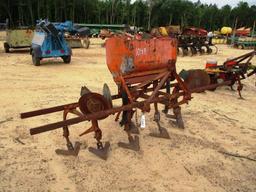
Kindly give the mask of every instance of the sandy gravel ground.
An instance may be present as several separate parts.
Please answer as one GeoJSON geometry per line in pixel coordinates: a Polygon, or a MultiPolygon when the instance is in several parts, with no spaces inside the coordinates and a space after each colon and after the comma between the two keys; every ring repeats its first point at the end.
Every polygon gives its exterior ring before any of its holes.
{"type": "MultiPolygon", "coordinates": [[[[103,192],[122,191],[133,191],[148,192],[152,191],[181,192],[252,192],[256,191],[256,162],[246,159],[228,156],[218,151],[226,151],[256,159],[256,97],[255,76],[243,81],[244,85],[243,95],[245,100],[238,99],[237,93],[226,87],[220,88],[213,92],[209,92],[193,95],[193,100],[187,105],[182,106],[183,118],[186,126],[185,130],[177,129],[165,116],[161,114],[161,125],[167,129],[170,135],[170,140],[150,137],[149,133],[156,131],[158,126],[153,122],[153,112],[146,115],[147,128],[139,133],[141,148],[141,152],[126,150],[117,146],[118,141],[127,142],[127,136],[112,116],[100,122],[100,126],[103,131],[103,141],[110,141],[111,145],[110,155],[107,161],[101,160],[89,152],[87,147],[97,145],[92,134],[81,137],[77,136],[91,125],[88,121],[70,127],[72,142],[78,141],[82,143],[81,150],[78,157],[67,157],[55,155],[55,148],[65,148],[65,141],[61,129],[34,136],[29,136],[29,128],[61,120],[63,114],[59,113],[23,120],[19,119],[19,114],[26,111],[74,102],[78,100],[81,86],[86,85],[93,91],[101,92],[103,83],[107,82],[111,89],[112,93],[116,93],[116,87],[105,63],[105,50],[94,40],[90,49],[77,49],[73,50],[72,64],[65,64],[60,60],[45,60],[40,67],[33,67],[31,57],[26,51],[16,51],[6,55],[3,51],[3,42],[0,43],[0,184],[0,191],[99,191],[103,192]]],[[[178,57],[177,69],[203,68],[207,58],[216,57],[221,64],[227,57],[240,55],[249,51],[232,49],[222,45],[217,56],[178,57]]],[[[256,65],[256,57],[252,60],[256,65]]]]}

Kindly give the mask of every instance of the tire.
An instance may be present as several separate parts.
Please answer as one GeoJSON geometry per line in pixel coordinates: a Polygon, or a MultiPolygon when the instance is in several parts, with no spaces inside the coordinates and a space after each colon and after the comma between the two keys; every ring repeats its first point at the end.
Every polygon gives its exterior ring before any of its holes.
{"type": "Polygon", "coordinates": [[[35,55],[33,49],[32,51],[32,61],[35,66],[40,66],[40,58],[39,57],[35,57],[37,56],[35,55]]]}
{"type": "Polygon", "coordinates": [[[191,47],[191,49],[192,55],[196,55],[197,53],[197,51],[195,47],[191,47]]]}
{"type": "Polygon", "coordinates": [[[183,48],[182,49],[182,56],[187,56],[188,55],[188,51],[189,51],[187,47],[183,48]]]}
{"type": "Polygon", "coordinates": [[[239,46],[238,44],[238,49],[244,49],[244,45],[240,44],[239,46]]]}
{"type": "Polygon", "coordinates": [[[211,54],[212,52],[212,50],[209,46],[207,49],[207,54],[211,54]]]}
{"type": "Polygon", "coordinates": [[[65,63],[69,64],[71,61],[71,55],[67,55],[69,56],[62,56],[62,58],[64,62],[65,63]]]}
{"type": "Polygon", "coordinates": [[[193,56],[192,48],[190,46],[188,49],[188,56],[193,56]]]}
{"type": "Polygon", "coordinates": [[[4,46],[5,53],[9,53],[10,51],[10,47],[8,43],[6,42],[5,41],[4,46]]]}
{"type": "Polygon", "coordinates": [[[83,41],[82,39],[82,44],[83,48],[88,49],[90,44],[90,40],[88,39],[84,39],[83,41]]]}

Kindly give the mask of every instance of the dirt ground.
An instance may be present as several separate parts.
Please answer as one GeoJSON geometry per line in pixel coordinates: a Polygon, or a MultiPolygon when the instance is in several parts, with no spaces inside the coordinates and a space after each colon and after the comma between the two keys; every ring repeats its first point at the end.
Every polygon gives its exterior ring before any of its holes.
{"type": "MultiPolygon", "coordinates": [[[[133,191],[148,192],[152,191],[181,192],[236,192],[256,192],[256,162],[248,159],[229,156],[222,153],[224,151],[256,159],[256,97],[255,76],[243,81],[244,85],[243,95],[245,100],[238,99],[238,94],[227,87],[218,88],[215,92],[209,92],[193,95],[192,101],[181,107],[185,126],[184,130],[177,128],[162,113],[161,118],[161,126],[167,129],[170,135],[170,139],[159,139],[150,137],[149,133],[157,131],[157,126],[153,121],[153,112],[146,114],[146,129],[139,133],[141,152],[136,152],[118,147],[118,141],[128,142],[126,134],[112,116],[100,122],[103,133],[103,140],[111,143],[110,157],[105,161],[100,159],[88,151],[88,146],[97,146],[92,134],[81,137],[77,136],[90,126],[90,122],[84,122],[70,127],[71,137],[72,142],[78,141],[82,143],[80,154],[76,157],[58,156],[54,149],[67,147],[62,136],[62,129],[33,136],[29,135],[29,128],[61,120],[63,114],[59,113],[23,120],[19,119],[19,113],[78,101],[81,86],[86,85],[93,91],[101,93],[103,84],[108,83],[113,94],[118,91],[105,63],[105,49],[100,46],[98,41],[93,40],[90,49],[73,49],[72,64],[65,64],[59,59],[43,61],[40,67],[33,67],[31,57],[27,51],[17,51],[7,54],[3,50],[3,42],[0,43],[0,181],[0,191],[99,191],[103,192],[122,191],[133,191]]],[[[227,57],[240,55],[249,51],[229,48],[224,45],[219,45],[219,54],[210,56],[178,57],[177,69],[203,68],[207,58],[217,58],[220,65],[227,57]]],[[[256,65],[256,57],[253,61],[256,65]]]]}

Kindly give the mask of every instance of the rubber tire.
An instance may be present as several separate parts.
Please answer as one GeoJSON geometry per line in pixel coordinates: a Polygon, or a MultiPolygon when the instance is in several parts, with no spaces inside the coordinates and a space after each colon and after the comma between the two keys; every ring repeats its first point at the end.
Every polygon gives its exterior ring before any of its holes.
{"type": "Polygon", "coordinates": [[[32,61],[35,66],[40,66],[40,58],[35,56],[34,53],[34,52],[33,50],[31,54],[32,56],[32,61]]]}
{"type": "Polygon", "coordinates": [[[90,40],[88,39],[84,39],[83,41],[82,39],[82,44],[83,48],[88,49],[90,45],[90,40]]]}
{"type": "Polygon", "coordinates": [[[195,47],[191,47],[191,49],[192,55],[196,55],[197,53],[197,51],[195,47]]]}
{"type": "Polygon", "coordinates": [[[62,56],[63,62],[69,64],[71,61],[71,55],[67,56],[62,56]]]}
{"type": "Polygon", "coordinates": [[[189,51],[187,47],[186,48],[182,48],[182,56],[188,56],[188,53],[189,51]]]}
{"type": "Polygon", "coordinates": [[[213,52],[211,48],[209,47],[207,50],[207,54],[211,54],[213,52]]]}
{"type": "Polygon", "coordinates": [[[238,45],[238,49],[244,49],[244,45],[238,45]]]}
{"type": "Polygon", "coordinates": [[[9,53],[10,51],[10,47],[8,43],[6,42],[5,41],[4,46],[5,53],[9,53]]]}

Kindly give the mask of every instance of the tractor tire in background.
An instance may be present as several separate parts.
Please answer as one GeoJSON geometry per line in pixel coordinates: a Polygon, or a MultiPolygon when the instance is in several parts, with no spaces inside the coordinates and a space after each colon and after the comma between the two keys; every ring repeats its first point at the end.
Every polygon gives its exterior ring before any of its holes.
{"type": "Polygon", "coordinates": [[[182,56],[187,56],[189,51],[187,47],[183,47],[181,48],[182,52],[182,56]]]}
{"type": "Polygon", "coordinates": [[[40,66],[40,58],[39,57],[35,57],[37,56],[35,55],[33,49],[31,54],[32,56],[32,61],[35,66],[40,66]]]}
{"type": "Polygon", "coordinates": [[[64,63],[65,63],[69,64],[71,61],[71,55],[67,55],[69,56],[62,56],[61,58],[63,59],[64,63]]]}
{"type": "Polygon", "coordinates": [[[88,49],[90,44],[90,40],[88,39],[85,39],[81,40],[82,47],[86,49],[88,49]]]}
{"type": "Polygon", "coordinates": [[[194,47],[189,48],[191,49],[192,55],[196,55],[197,53],[197,51],[195,47],[194,47]]]}
{"type": "Polygon", "coordinates": [[[5,41],[4,46],[5,53],[9,53],[10,51],[10,47],[8,43],[6,42],[5,41]]]}

